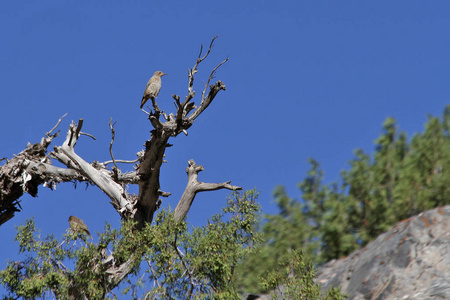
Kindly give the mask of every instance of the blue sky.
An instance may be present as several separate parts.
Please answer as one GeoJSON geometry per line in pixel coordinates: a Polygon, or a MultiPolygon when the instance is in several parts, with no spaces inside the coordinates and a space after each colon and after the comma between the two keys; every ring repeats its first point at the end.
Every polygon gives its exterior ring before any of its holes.
{"type": "MultiPolygon", "coordinates": [[[[109,119],[116,121],[115,159],[133,159],[149,136],[151,126],[139,106],[146,83],[155,70],[166,72],[158,100],[160,107],[169,112],[174,110],[171,94],[187,95],[187,69],[193,67],[201,44],[208,44],[213,36],[219,35],[210,57],[200,65],[195,85],[198,96],[212,68],[229,55],[230,60],[218,70],[216,78],[226,84],[227,90],[220,93],[204,114],[199,117],[187,136],[179,136],[169,141],[175,145],[168,149],[161,175],[161,188],[173,195],[163,203],[175,207],[186,185],[185,167],[191,158],[205,167],[198,179],[208,182],[231,181],[247,190],[255,187],[262,192],[259,199],[264,213],[276,213],[271,194],[277,184],[285,185],[290,195],[298,197],[297,183],[303,179],[309,167],[307,160],[311,156],[321,163],[328,182],[336,180],[357,147],[372,152],[385,117],[394,117],[409,136],[422,130],[428,114],[440,116],[450,97],[450,2],[443,1],[162,1],[4,1],[0,3],[0,84],[1,92],[0,157],[11,157],[25,148],[26,144],[38,142],[63,114],[69,113],[59,128],[62,134],[53,144],[61,145],[70,121],[85,118],[83,131],[96,136],[96,142],[84,136],[77,144],[76,152],[89,162],[109,160],[109,119]]],[[[93,232],[101,231],[106,220],[117,226],[119,217],[105,196],[95,188],[79,184],[77,190],[69,183],[60,185],[56,191],[40,189],[38,198],[22,197],[23,211],[0,228],[0,265],[17,254],[17,245],[12,243],[14,227],[33,215],[43,234],[52,233],[59,237],[68,227],[68,216],[75,215],[83,219],[93,232]]],[[[197,195],[188,217],[189,222],[199,226],[225,205],[226,190],[197,195]]],[[[130,166],[123,165],[122,170],[129,170],[130,166]]]]}

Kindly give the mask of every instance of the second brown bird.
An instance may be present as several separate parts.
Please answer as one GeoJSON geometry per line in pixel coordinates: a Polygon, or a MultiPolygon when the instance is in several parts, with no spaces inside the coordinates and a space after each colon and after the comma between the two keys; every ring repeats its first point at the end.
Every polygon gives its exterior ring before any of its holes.
{"type": "Polygon", "coordinates": [[[90,233],[87,225],[80,219],[74,216],[70,216],[68,220],[70,225],[71,230],[75,233],[82,232],[86,233],[92,240],[92,237],[90,233]]]}
{"type": "Polygon", "coordinates": [[[149,99],[155,100],[155,99],[158,95],[161,88],[161,77],[168,74],[166,74],[161,71],[156,71],[150,79],[147,84],[143,95],[140,107],[142,109],[144,105],[147,101],[149,99]]]}

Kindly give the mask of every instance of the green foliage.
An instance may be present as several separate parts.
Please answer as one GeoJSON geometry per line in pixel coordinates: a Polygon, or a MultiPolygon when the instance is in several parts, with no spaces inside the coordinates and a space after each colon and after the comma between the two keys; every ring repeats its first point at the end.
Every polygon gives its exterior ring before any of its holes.
{"type": "Polygon", "coordinates": [[[388,118],[383,125],[383,133],[376,141],[376,150],[372,160],[359,149],[356,154],[357,158],[350,162],[351,170],[343,172],[343,187],[349,190],[342,200],[349,203],[352,208],[351,212],[354,217],[349,223],[356,233],[355,238],[360,239],[363,245],[373,239],[399,221],[417,214],[422,211],[450,203],[450,187],[447,183],[450,178],[450,137],[446,125],[450,122],[449,107],[445,110],[442,120],[435,117],[429,117],[424,132],[414,135],[409,144],[405,132],[398,133],[396,124],[394,119],[388,118]]]}
{"type": "MultiPolygon", "coordinates": [[[[409,143],[405,132],[398,132],[396,123],[393,118],[387,118],[383,125],[382,135],[375,141],[375,152],[372,158],[359,149],[355,151],[355,158],[350,161],[350,170],[342,172],[342,178],[341,189],[324,197],[323,196],[304,197],[307,206],[314,207],[316,202],[323,202],[331,204],[329,209],[314,215],[313,219],[319,223],[326,224],[320,231],[321,237],[321,245],[320,250],[323,260],[338,258],[351,252],[357,245],[362,246],[390,228],[395,223],[426,210],[443,205],[450,204],[450,187],[447,183],[450,179],[450,137],[448,129],[450,122],[450,106],[445,109],[442,120],[435,117],[429,117],[424,133],[415,134],[409,143]],[[343,240],[330,242],[333,234],[339,234],[343,240]],[[338,229],[335,233],[327,234],[327,229],[332,227],[338,229]],[[342,251],[336,251],[337,247],[341,247],[342,251]]],[[[329,187],[321,185],[320,189],[325,190],[329,187]]]]}
{"type": "Polygon", "coordinates": [[[270,291],[270,295],[275,299],[317,299],[338,300],[342,300],[346,299],[346,296],[340,293],[340,289],[332,288],[324,293],[318,284],[314,282],[315,272],[312,261],[306,259],[301,251],[297,251],[290,252],[290,255],[279,263],[278,270],[269,272],[266,277],[261,279],[262,280],[261,285],[264,290],[270,291]]]}
{"type": "Polygon", "coordinates": [[[259,286],[260,278],[266,276],[268,270],[278,270],[280,262],[287,260],[293,250],[302,249],[307,246],[305,242],[311,237],[311,231],[309,226],[305,226],[305,217],[298,202],[294,201],[288,197],[284,188],[280,187],[275,192],[277,204],[280,210],[280,215],[266,215],[267,220],[260,231],[265,243],[257,248],[257,252],[247,256],[238,268],[238,277],[234,283],[241,291],[250,291],[254,292],[261,291],[265,292],[267,290],[261,290],[259,286]]]}
{"type": "Polygon", "coordinates": [[[223,213],[212,217],[206,226],[194,228],[191,232],[187,231],[187,226],[178,224],[174,221],[172,215],[164,211],[159,214],[154,225],[147,228],[153,237],[152,243],[150,243],[145,255],[147,261],[152,267],[147,270],[148,279],[157,286],[145,296],[149,299],[167,299],[171,298],[186,299],[238,299],[239,295],[230,283],[233,278],[236,265],[238,260],[251,251],[251,247],[258,239],[254,232],[254,228],[259,210],[259,206],[255,201],[257,195],[253,190],[245,193],[238,193],[227,199],[227,207],[223,209],[223,213]]]}
{"type": "MultiPolygon", "coordinates": [[[[415,134],[409,141],[405,132],[398,132],[396,121],[392,118],[387,118],[383,125],[382,134],[375,141],[375,150],[372,156],[359,149],[355,150],[354,157],[349,163],[350,167],[341,173],[341,182],[329,184],[322,183],[324,174],[317,161],[310,159],[311,168],[299,186],[303,198],[299,201],[289,197],[283,187],[277,187],[274,197],[279,209],[279,214],[265,216],[261,230],[263,244],[258,247],[258,254],[251,255],[239,265],[239,273],[242,274],[240,289],[253,292],[258,286],[258,281],[267,271],[272,272],[276,271],[280,262],[284,261],[292,251],[300,249],[317,264],[347,255],[372,240],[398,222],[425,210],[444,205],[450,204],[450,131],[450,106],[447,105],[442,118],[429,117],[423,133],[415,134]],[[248,278],[249,274],[256,274],[256,277],[248,278]]],[[[266,291],[270,286],[266,286],[259,291],[266,291]]]]}
{"type": "MultiPolygon", "coordinates": [[[[20,252],[27,256],[23,261],[9,262],[4,270],[0,271],[0,281],[7,289],[12,297],[22,297],[32,299],[41,297],[47,293],[53,294],[59,299],[70,299],[71,295],[77,297],[78,291],[83,290],[85,295],[91,299],[99,299],[104,297],[101,286],[104,274],[99,270],[88,272],[89,268],[96,262],[101,260],[103,246],[86,243],[85,236],[69,231],[64,236],[64,240],[60,243],[52,236],[41,239],[37,231],[33,220],[27,220],[25,225],[17,228],[18,233],[15,240],[19,242],[20,252]]],[[[104,234],[111,237],[112,231],[104,234]]]]}
{"type": "Polygon", "coordinates": [[[10,261],[5,269],[0,272],[0,281],[7,289],[11,298],[21,297],[33,299],[47,295],[61,299],[95,299],[116,298],[115,294],[104,287],[119,284],[118,288],[122,293],[131,295],[132,298],[157,299],[238,299],[239,295],[231,284],[237,262],[250,252],[253,244],[259,240],[254,228],[260,208],[256,202],[257,194],[253,190],[243,193],[236,193],[227,199],[227,204],[222,213],[213,217],[206,226],[195,228],[189,231],[186,223],[175,221],[171,212],[164,210],[158,213],[154,223],[138,231],[131,221],[123,222],[121,230],[114,230],[107,224],[103,233],[99,234],[99,243],[87,242],[83,234],[68,232],[60,243],[52,237],[41,240],[36,231],[33,219],[18,228],[17,240],[20,247],[20,252],[27,256],[23,261],[14,262],[10,261]],[[104,263],[107,259],[107,250],[114,252],[115,265],[130,260],[134,272],[121,282],[114,283],[109,279],[104,263]],[[146,289],[151,286],[155,287],[150,290],[146,289]]]}
{"type": "Polygon", "coordinates": [[[307,172],[307,177],[298,185],[303,195],[303,203],[298,205],[305,216],[306,221],[303,226],[311,228],[311,235],[305,244],[310,248],[308,253],[314,252],[314,258],[316,262],[322,262],[327,261],[332,258],[348,254],[355,250],[358,246],[354,238],[354,234],[347,220],[353,218],[353,212],[354,208],[345,201],[342,191],[338,188],[337,183],[329,186],[322,184],[324,173],[320,168],[320,164],[313,159],[309,159],[311,166],[311,170],[307,172]]]}

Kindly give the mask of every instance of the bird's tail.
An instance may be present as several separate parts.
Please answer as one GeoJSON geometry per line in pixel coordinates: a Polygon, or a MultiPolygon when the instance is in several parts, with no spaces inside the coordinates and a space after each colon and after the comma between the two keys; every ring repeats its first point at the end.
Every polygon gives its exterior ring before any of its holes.
{"type": "Polygon", "coordinates": [[[147,100],[144,96],[141,101],[140,109],[142,109],[144,105],[148,99],[147,100]]]}

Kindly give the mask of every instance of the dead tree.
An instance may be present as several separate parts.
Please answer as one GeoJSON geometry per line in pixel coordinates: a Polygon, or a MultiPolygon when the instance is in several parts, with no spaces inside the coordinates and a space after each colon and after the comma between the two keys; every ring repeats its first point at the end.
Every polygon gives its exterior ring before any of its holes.
{"type": "MultiPolygon", "coordinates": [[[[110,202],[122,218],[127,219],[131,218],[137,221],[137,231],[151,221],[160,201],[160,197],[168,197],[170,193],[161,191],[159,176],[166,148],[171,146],[168,142],[171,137],[175,137],[181,133],[187,134],[187,130],[192,126],[194,122],[206,109],[221,90],[225,90],[225,85],[220,81],[210,84],[218,68],[228,60],[227,58],[215,67],[210,74],[201,95],[200,103],[197,107],[192,100],[195,96],[194,85],[194,77],[201,62],[207,58],[217,37],[214,36],[205,55],[202,46],[194,67],[188,70],[188,92],[183,102],[178,95],[172,95],[176,108],[176,113],[167,115],[159,109],[157,102],[153,101],[148,117],[152,127],[150,140],[145,141],[145,150],[138,153],[137,166],[133,172],[124,173],[118,168],[111,149],[114,139],[114,128],[110,121],[112,136],[110,149],[112,160],[107,162],[87,162],[75,152],[76,144],[82,136],[89,135],[82,132],[83,119],[71,123],[64,142],[59,146],[54,146],[53,151],[47,153],[47,148],[60,132],[54,132],[62,119],[36,144],[28,144],[27,148],[0,167],[0,225],[12,218],[16,212],[20,211],[20,197],[25,193],[36,196],[40,185],[50,188],[61,182],[86,182],[99,188],[109,197],[110,202]],[[139,195],[127,194],[126,186],[131,184],[139,184],[139,195]],[[63,164],[65,168],[51,165],[54,158],[63,164]],[[111,163],[115,165],[110,169],[106,166],[111,163]]],[[[186,169],[188,176],[188,182],[184,192],[175,209],[174,214],[176,220],[183,220],[187,214],[197,192],[221,189],[240,190],[240,187],[231,185],[229,181],[222,183],[204,183],[197,180],[198,173],[204,169],[201,165],[197,165],[194,160],[190,160],[186,169]]],[[[103,261],[109,275],[108,281],[111,289],[131,270],[132,260],[116,265],[113,253],[103,261]]]]}

